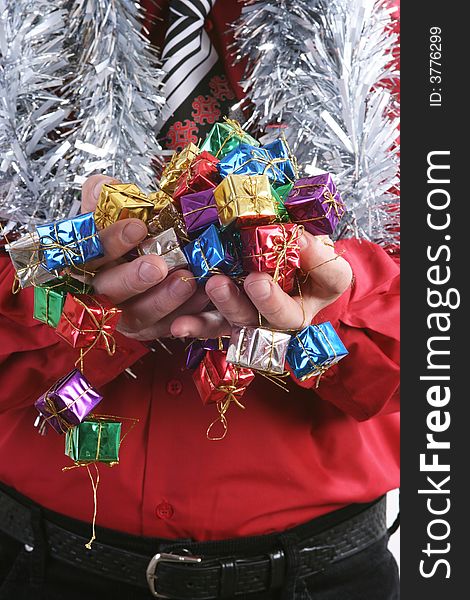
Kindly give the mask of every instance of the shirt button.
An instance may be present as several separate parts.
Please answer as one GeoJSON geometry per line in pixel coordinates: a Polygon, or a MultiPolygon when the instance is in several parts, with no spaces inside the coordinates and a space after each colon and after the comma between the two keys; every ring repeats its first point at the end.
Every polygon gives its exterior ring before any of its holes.
{"type": "Polygon", "coordinates": [[[162,501],[156,508],[156,516],[161,519],[169,519],[173,518],[174,510],[171,504],[166,501],[162,501]]]}
{"type": "Polygon", "coordinates": [[[172,379],[167,382],[166,390],[167,389],[168,394],[175,396],[180,395],[183,389],[183,385],[180,379],[172,379]]]}

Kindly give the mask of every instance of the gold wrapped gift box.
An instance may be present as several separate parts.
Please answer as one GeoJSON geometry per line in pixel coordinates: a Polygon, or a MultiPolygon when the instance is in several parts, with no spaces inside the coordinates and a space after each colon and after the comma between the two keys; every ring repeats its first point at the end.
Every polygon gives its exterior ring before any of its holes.
{"type": "Polygon", "coordinates": [[[218,210],[220,222],[224,227],[235,221],[238,226],[253,226],[270,224],[276,220],[277,216],[275,203],[272,194],[268,177],[264,175],[257,175],[251,176],[230,174],[214,189],[214,195],[218,210]]]}
{"type": "Polygon", "coordinates": [[[154,207],[153,203],[135,184],[122,183],[124,184],[103,184],[100,196],[94,215],[95,222],[98,228],[102,229],[119,220],[130,218],[137,218],[146,223],[150,217],[154,207]]]}
{"type": "Polygon", "coordinates": [[[161,177],[159,184],[160,189],[171,196],[175,190],[178,180],[183,172],[188,168],[195,157],[199,154],[200,150],[195,144],[189,143],[181,152],[173,154],[172,158],[163,171],[161,177]]]}

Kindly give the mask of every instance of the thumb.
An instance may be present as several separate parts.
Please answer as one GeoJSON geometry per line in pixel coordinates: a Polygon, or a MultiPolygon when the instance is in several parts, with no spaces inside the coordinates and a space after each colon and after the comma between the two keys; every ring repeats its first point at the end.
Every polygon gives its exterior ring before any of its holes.
{"type": "Polygon", "coordinates": [[[81,213],[85,213],[94,211],[97,205],[103,184],[116,183],[120,183],[119,180],[110,176],[102,175],[93,175],[85,181],[82,187],[81,213]]]}

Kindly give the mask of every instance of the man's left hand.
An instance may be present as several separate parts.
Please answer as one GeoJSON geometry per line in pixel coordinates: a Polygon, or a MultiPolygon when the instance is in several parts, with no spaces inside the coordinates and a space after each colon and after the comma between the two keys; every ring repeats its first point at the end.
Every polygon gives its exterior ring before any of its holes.
{"type": "Polygon", "coordinates": [[[176,318],[171,326],[171,333],[178,337],[215,338],[224,335],[230,335],[231,324],[248,325],[258,325],[260,314],[271,328],[282,330],[299,330],[310,324],[315,315],[342,295],[351,284],[352,278],[352,271],[348,261],[336,254],[331,240],[325,236],[314,236],[305,232],[300,239],[300,266],[304,275],[299,274],[300,294],[289,296],[273,280],[271,276],[265,273],[252,273],[245,279],[243,291],[225,275],[213,275],[206,284],[206,292],[217,310],[196,315],[187,315],[176,318]]]}

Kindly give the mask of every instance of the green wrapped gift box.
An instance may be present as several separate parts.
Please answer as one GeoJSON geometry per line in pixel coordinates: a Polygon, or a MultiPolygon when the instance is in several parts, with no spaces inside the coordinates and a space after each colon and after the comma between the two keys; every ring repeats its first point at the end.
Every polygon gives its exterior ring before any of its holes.
{"type": "Polygon", "coordinates": [[[238,122],[227,118],[226,122],[215,123],[201,147],[201,151],[207,151],[220,160],[242,143],[248,144],[256,147],[260,145],[258,141],[242,130],[238,122]]]}
{"type": "Polygon", "coordinates": [[[36,286],[34,289],[34,307],[33,316],[35,319],[45,323],[55,328],[59,322],[63,309],[67,293],[77,294],[92,293],[92,287],[79,281],[68,278],[63,280],[56,279],[42,286],[36,286]]]}
{"type": "Polygon", "coordinates": [[[119,461],[119,450],[121,438],[121,422],[101,420],[86,420],[69,430],[66,435],[65,448],[65,454],[71,458],[74,462],[103,462],[107,463],[119,461]]]}
{"type": "MultiPolygon", "coordinates": [[[[280,192],[282,192],[282,188],[292,187],[291,183],[276,189],[273,187],[271,187],[271,191],[275,202],[275,209],[277,216],[278,220],[283,223],[290,222],[290,218],[287,210],[284,205],[284,199],[280,192]]],[[[288,191],[286,195],[287,197],[288,191]]]]}
{"type": "Polygon", "coordinates": [[[294,187],[292,183],[289,183],[278,186],[275,187],[275,191],[282,201],[283,203],[286,200],[290,192],[293,188],[294,187]]]}

